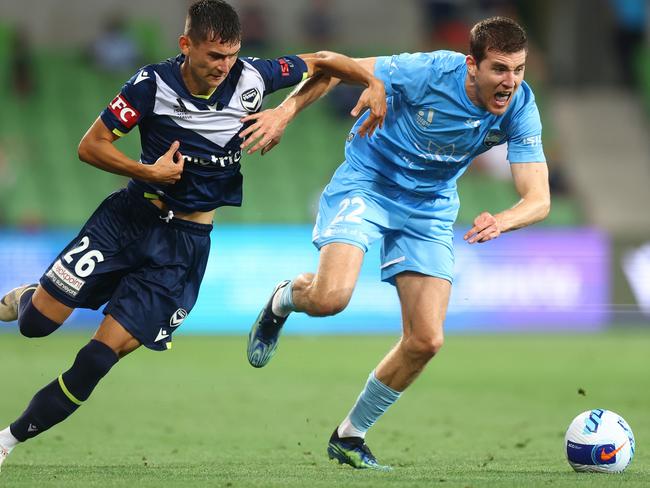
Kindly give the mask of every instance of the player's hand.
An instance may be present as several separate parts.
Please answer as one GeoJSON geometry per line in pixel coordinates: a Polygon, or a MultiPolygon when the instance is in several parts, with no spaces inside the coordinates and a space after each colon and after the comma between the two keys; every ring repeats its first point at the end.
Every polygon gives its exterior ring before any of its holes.
{"type": "Polygon", "coordinates": [[[240,148],[248,154],[254,153],[261,148],[261,155],[265,154],[278,144],[290,120],[287,112],[280,107],[249,115],[241,119],[242,123],[254,122],[238,135],[244,140],[240,148]]]}
{"type": "Polygon", "coordinates": [[[371,83],[362,93],[356,105],[351,112],[351,116],[358,117],[364,108],[369,108],[370,112],[369,116],[360,127],[357,133],[363,138],[365,135],[372,136],[377,127],[382,128],[386,112],[386,97],[384,85],[381,81],[377,80],[371,83]]]}
{"type": "Polygon", "coordinates": [[[495,239],[500,236],[501,232],[497,218],[488,212],[483,212],[474,219],[473,226],[463,237],[469,244],[482,243],[495,239]]]}
{"type": "Polygon", "coordinates": [[[181,179],[184,166],[184,160],[182,155],[178,149],[180,145],[179,141],[174,141],[171,145],[167,152],[160,156],[153,165],[149,165],[150,171],[148,181],[156,183],[173,184],[181,179]]]}

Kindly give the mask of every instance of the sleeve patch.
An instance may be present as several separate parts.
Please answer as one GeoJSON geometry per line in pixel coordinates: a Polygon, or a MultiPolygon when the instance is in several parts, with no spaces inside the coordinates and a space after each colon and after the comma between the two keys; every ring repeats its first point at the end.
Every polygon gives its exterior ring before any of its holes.
{"type": "Polygon", "coordinates": [[[124,97],[118,94],[108,106],[109,109],[126,128],[131,129],[137,122],[141,114],[133,107],[132,107],[124,97]]]}
{"type": "Polygon", "coordinates": [[[280,65],[281,71],[281,76],[285,77],[290,76],[290,66],[288,62],[283,58],[279,58],[278,61],[280,65]]]}

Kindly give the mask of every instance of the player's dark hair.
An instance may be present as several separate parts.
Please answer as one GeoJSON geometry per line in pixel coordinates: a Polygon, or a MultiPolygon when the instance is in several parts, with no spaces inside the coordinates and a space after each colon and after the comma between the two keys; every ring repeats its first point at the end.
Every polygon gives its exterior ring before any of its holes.
{"type": "Polygon", "coordinates": [[[186,20],[184,34],[190,38],[193,42],[198,43],[205,41],[213,41],[220,40],[221,43],[228,44],[235,43],[241,40],[242,35],[240,22],[237,13],[232,6],[222,0],[200,0],[190,5],[186,20]]]}
{"type": "Polygon", "coordinates": [[[505,17],[496,16],[484,20],[474,25],[470,32],[470,45],[469,50],[470,54],[474,59],[477,65],[486,58],[488,51],[493,51],[510,54],[518,52],[527,48],[527,36],[525,30],[517,23],[513,20],[505,17]]]}

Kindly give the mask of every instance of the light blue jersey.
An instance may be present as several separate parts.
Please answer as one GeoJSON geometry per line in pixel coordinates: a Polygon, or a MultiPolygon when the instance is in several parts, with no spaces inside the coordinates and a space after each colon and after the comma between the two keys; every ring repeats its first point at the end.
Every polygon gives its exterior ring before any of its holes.
{"type": "Polygon", "coordinates": [[[360,118],[352,129],[345,148],[346,160],[338,169],[322,194],[312,242],[319,248],[334,242],[354,245],[365,251],[375,241],[382,240],[381,260],[382,280],[395,284],[395,277],[407,270],[452,281],[454,260],[453,245],[453,227],[459,207],[456,182],[476,156],[499,144],[508,143],[508,160],[512,163],[545,162],[541,139],[541,122],[532,91],[524,81],[514,94],[505,113],[498,116],[474,105],[465,91],[466,66],[464,54],[447,51],[438,51],[431,53],[406,54],[376,58],[375,75],[384,82],[388,98],[388,109],[383,128],[377,130],[373,136],[362,138],[355,135],[368,114],[360,118]]]}
{"type": "Polygon", "coordinates": [[[360,118],[353,128],[345,149],[346,161],[357,170],[377,177],[380,181],[386,179],[402,188],[420,193],[434,193],[455,189],[457,177],[461,176],[475,157],[496,145],[508,143],[508,160],[512,163],[545,162],[541,139],[541,122],[532,90],[524,81],[514,95],[506,112],[498,116],[474,105],[469,99],[465,90],[466,67],[464,54],[448,51],[437,51],[429,53],[405,54],[376,58],[375,76],[384,82],[388,98],[388,109],[383,128],[377,130],[373,136],[363,138],[356,136],[356,132],[367,116],[360,118]]]}

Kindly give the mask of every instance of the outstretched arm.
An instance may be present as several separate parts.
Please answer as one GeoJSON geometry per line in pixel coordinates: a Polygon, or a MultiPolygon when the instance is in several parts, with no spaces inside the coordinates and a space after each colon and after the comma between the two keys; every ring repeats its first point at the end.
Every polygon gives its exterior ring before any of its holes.
{"type": "Polygon", "coordinates": [[[485,211],[475,218],[473,227],[464,236],[464,240],[471,244],[478,242],[482,243],[497,238],[501,233],[521,228],[542,220],[547,216],[550,210],[550,193],[548,179],[548,169],[546,163],[518,163],[510,165],[516,190],[521,197],[520,201],[511,208],[494,215],[485,211]]]}
{"type": "MultiPolygon", "coordinates": [[[[278,144],[287,126],[298,114],[303,109],[326,94],[342,80],[366,84],[362,79],[369,79],[367,87],[361,95],[356,105],[351,111],[351,115],[355,117],[359,115],[364,108],[369,107],[371,112],[360,128],[359,135],[364,136],[373,134],[375,129],[382,126],[386,111],[385,92],[382,82],[374,77],[375,58],[368,58],[352,60],[340,55],[334,55],[335,64],[340,61],[339,56],[344,59],[344,67],[324,68],[315,65],[313,60],[309,61],[311,55],[304,55],[309,68],[312,62],[314,75],[299,85],[278,107],[245,117],[241,120],[245,122],[253,121],[252,125],[240,133],[241,138],[247,138],[242,144],[242,149],[251,154],[262,148],[262,155],[278,144]],[[357,66],[350,67],[349,62],[357,66]],[[361,73],[356,72],[360,68],[361,73]]],[[[325,61],[321,59],[318,63],[329,62],[325,56],[325,61]]]]}

